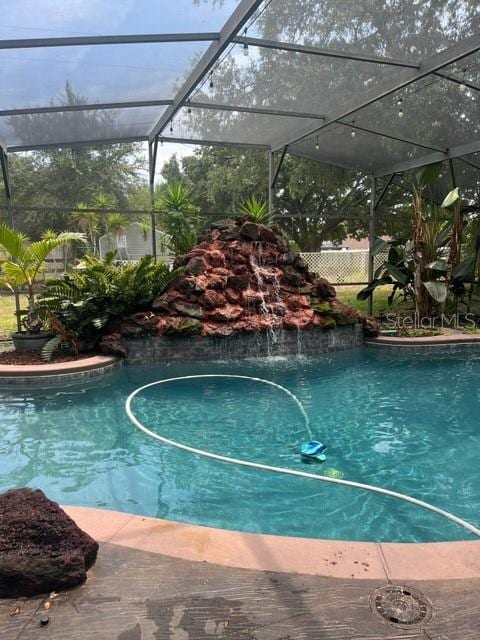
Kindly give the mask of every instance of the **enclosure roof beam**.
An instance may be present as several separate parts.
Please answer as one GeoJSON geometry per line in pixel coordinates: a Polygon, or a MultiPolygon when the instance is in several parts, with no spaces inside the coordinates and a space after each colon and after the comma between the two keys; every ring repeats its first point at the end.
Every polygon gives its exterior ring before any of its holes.
{"type": "MultiPolygon", "coordinates": [[[[0,110],[0,117],[9,116],[29,115],[70,112],[117,109],[124,109],[141,107],[164,106],[169,106],[173,104],[173,99],[152,100],[133,101],[63,105],[43,107],[30,107],[0,110]]],[[[193,108],[235,112],[309,119],[315,119],[324,120],[326,116],[321,114],[302,112],[260,107],[246,107],[237,105],[221,104],[206,102],[188,101],[186,105],[193,108]]]]}
{"type": "Polygon", "coordinates": [[[277,166],[270,186],[271,186],[272,190],[275,186],[278,178],[285,158],[288,148],[286,145],[283,150],[279,161],[277,166]]]}
{"type": "Polygon", "coordinates": [[[458,157],[457,160],[467,165],[480,171],[480,164],[477,164],[463,157],[458,157]]]}
{"type": "Polygon", "coordinates": [[[424,156],[418,158],[397,163],[395,165],[378,169],[375,173],[375,177],[381,177],[394,172],[399,173],[435,163],[457,158],[461,159],[461,156],[465,156],[480,151],[480,139],[466,144],[456,146],[448,149],[446,153],[441,153],[437,152],[424,156]]]}
{"type": "MultiPolygon", "coordinates": [[[[86,146],[98,146],[112,144],[119,144],[149,141],[147,136],[134,136],[132,137],[101,139],[93,139],[89,140],[72,142],[61,141],[57,142],[39,144],[23,145],[13,145],[8,147],[8,152],[20,152],[58,148],[74,148],[86,146]]],[[[158,136],[159,142],[210,146],[233,147],[267,150],[271,149],[268,145],[256,143],[230,142],[204,139],[191,139],[167,137],[158,136]]]]}
{"type": "Polygon", "coordinates": [[[243,36],[234,38],[233,42],[240,44],[269,49],[274,50],[285,51],[331,58],[346,59],[354,61],[408,68],[418,69],[420,65],[415,62],[384,57],[367,55],[352,52],[340,51],[312,46],[296,44],[257,38],[243,36]]]}
{"type": "Polygon", "coordinates": [[[225,147],[231,147],[246,148],[264,150],[268,150],[270,149],[269,145],[258,143],[246,143],[238,141],[234,142],[230,141],[221,141],[217,140],[201,139],[174,137],[169,137],[159,136],[158,138],[160,142],[185,144],[194,145],[216,146],[225,147]]]}
{"type": "Polygon", "coordinates": [[[119,144],[141,142],[148,140],[147,136],[133,136],[129,137],[98,139],[93,139],[81,141],[62,141],[40,144],[14,145],[8,146],[8,152],[21,152],[38,150],[60,148],[75,148],[87,146],[100,146],[114,144],[119,144]]]}
{"type": "Polygon", "coordinates": [[[459,78],[455,76],[445,72],[441,71],[435,71],[435,75],[449,81],[465,87],[474,91],[480,91],[480,85],[474,83],[468,80],[459,78]]]}
{"type": "Polygon", "coordinates": [[[153,140],[155,136],[161,133],[167,124],[184,104],[188,98],[195,89],[203,80],[219,59],[222,54],[232,42],[233,39],[247,22],[264,0],[242,0],[225,24],[220,33],[218,39],[210,45],[175,96],[173,105],[171,105],[159,119],[150,132],[149,139],[153,140]]]}
{"type": "Polygon", "coordinates": [[[286,144],[291,145],[315,134],[334,123],[347,118],[361,110],[405,88],[419,80],[480,50],[480,34],[475,34],[436,54],[424,60],[420,65],[418,69],[412,69],[404,79],[399,82],[394,82],[387,88],[370,98],[340,114],[326,119],[322,126],[307,129],[292,138],[280,140],[275,144],[272,145],[273,150],[278,150],[286,144]]]}
{"type": "Polygon", "coordinates": [[[172,43],[214,41],[219,39],[220,35],[218,32],[200,32],[198,33],[179,33],[157,34],[139,34],[84,36],[43,38],[23,39],[14,39],[0,40],[0,49],[17,49],[36,48],[57,47],[80,46],[103,45],[134,44],[172,43]]]}
{"type": "Polygon", "coordinates": [[[325,120],[326,116],[323,114],[312,113],[306,112],[290,111],[287,109],[277,109],[261,107],[247,107],[235,105],[213,103],[207,102],[187,101],[186,106],[196,108],[235,112],[277,116],[284,117],[299,118],[325,120]]]}
{"type": "Polygon", "coordinates": [[[384,198],[395,177],[395,173],[392,173],[387,181],[378,197],[375,201],[373,206],[374,210],[377,210],[384,198]]]}
{"type": "Polygon", "coordinates": [[[153,100],[135,101],[96,103],[50,106],[46,107],[31,107],[8,109],[0,110],[0,117],[7,116],[32,115],[41,114],[84,111],[101,110],[118,109],[142,107],[161,106],[168,106],[172,104],[174,100],[153,100]]]}
{"type": "Polygon", "coordinates": [[[398,136],[374,129],[368,128],[351,122],[351,123],[339,120],[338,123],[344,125],[351,129],[355,129],[370,134],[382,137],[403,143],[434,151],[438,151],[447,154],[447,149],[434,145],[428,145],[415,140],[398,136]]]}

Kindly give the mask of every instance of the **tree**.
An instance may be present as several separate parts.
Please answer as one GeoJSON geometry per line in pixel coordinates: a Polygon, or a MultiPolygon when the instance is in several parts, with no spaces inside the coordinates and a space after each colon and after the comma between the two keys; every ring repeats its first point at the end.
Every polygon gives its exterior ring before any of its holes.
{"type": "MultiPolygon", "coordinates": [[[[277,221],[303,251],[318,251],[325,240],[341,240],[350,234],[362,237],[368,234],[369,194],[369,181],[364,174],[337,168],[287,154],[275,185],[274,212],[277,221]]],[[[182,158],[182,180],[189,185],[202,215],[207,218],[220,215],[235,215],[244,199],[255,197],[260,201],[268,199],[268,171],[266,154],[262,152],[214,147],[201,147],[193,155],[182,158]]],[[[392,188],[388,192],[378,213],[380,221],[377,230],[378,235],[388,234],[410,224],[401,215],[406,209],[408,197],[402,190],[392,188]],[[390,222],[386,222],[386,211],[400,214],[390,222]]]]}
{"type": "MultiPolygon", "coordinates": [[[[121,209],[127,207],[132,190],[140,184],[139,168],[143,168],[144,161],[141,143],[127,143],[94,147],[58,148],[32,152],[27,154],[12,154],[10,160],[13,206],[40,208],[38,212],[15,212],[15,227],[21,231],[27,232],[33,238],[39,238],[45,225],[58,232],[73,227],[69,212],[80,202],[88,203],[93,207],[96,199],[100,198],[97,208],[117,207],[121,209]],[[59,208],[60,212],[51,212],[48,208],[59,208]]],[[[16,116],[9,121],[19,140],[27,144],[35,141],[38,128],[55,139],[64,132],[72,139],[72,133],[89,131],[93,135],[101,134],[102,130],[111,129],[116,117],[115,111],[104,112],[96,110],[48,114],[16,116]]],[[[73,91],[72,87],[67,83],[61,101],[65,106],[85,103],[86,99],[73,91]]]]}
{"type": "Polygon", "coordinates": [[[71,212],[71,220],[78,225],[79,230],[86,234],[90,245],[90,249],[94,256],[97,252],[97,240],[99,228],[99,217],[97,213],[93,211],[84,203],[81,202],[76,204],[76,210],[71,212]]]}

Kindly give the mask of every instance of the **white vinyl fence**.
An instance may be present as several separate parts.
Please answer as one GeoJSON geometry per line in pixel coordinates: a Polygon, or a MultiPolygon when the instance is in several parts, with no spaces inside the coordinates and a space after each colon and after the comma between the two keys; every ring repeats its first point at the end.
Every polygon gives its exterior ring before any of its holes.
{"type": "MultiPolygon", "coordinates": [[[[369,254],[368,250],[327,250],[322,252],[302,252],[301,255],[306,262],[310,270],[333,283],[359,283],[368,281],[368,258],[369,254]]],[[[378,268],[385,259],[387,255],[382,253],[375,256],[374,265],[374,269],[378,268]]]]}

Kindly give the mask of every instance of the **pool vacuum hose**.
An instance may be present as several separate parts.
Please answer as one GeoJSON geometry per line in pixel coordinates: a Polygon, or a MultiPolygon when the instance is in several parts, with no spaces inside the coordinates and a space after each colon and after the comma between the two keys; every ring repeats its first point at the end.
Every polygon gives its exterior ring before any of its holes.
{"type": "Polygon", "coordinates": [[[342,485],[364,490],[396,498],[423,508],[442,516],[451,521],[463,527],[480,538],[480,529],[447,511],[419,499],[394,491],[385,488],[353,481],[300,471],[283,467],[278,467],[225,456],[186,445],[157,434],[146,427],[135,417],[131,407],[133,399],[140,393],[148,388],[175,381],[208,378],[225,378],[250,380],[275,387],[287,394],[298,407],[305,421],[305,425],[310,438],[313,439],[308,417],[302,404],[294,394],[284,387],[271,381],[255,377],[229,374],[201,374],[163,379],[142,386],[133,391],[128,397],[125,403],[126,414],[133,425],[146,434],[160,442],[189,452],[198,455],[219,461],[262,470],[342,485]]]}

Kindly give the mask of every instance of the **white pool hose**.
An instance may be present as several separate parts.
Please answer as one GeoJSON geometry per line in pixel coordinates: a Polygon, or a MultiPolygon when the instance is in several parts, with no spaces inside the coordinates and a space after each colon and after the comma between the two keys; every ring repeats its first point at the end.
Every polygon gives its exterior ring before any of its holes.
{"type": "Polygon", "coordinates": [[[146,427],[135,417],[131,407],[133,399],[140,393],[146,389],[163,384],[183,380],[214,378],[227,378],[251,380],[275,387],[283,391],[296,403],[304,418],[307,430],[311,439],[313,439],[310,429],[309,420],[304,408],[296,396],[287,389],[271,381],[255,377],[227,374],[201,374],[163,379],[142,386],[133,391],[128,397],[125,403],[125,410],[130,421],[141,431],[160,442],[189,452],[198,455],[223,462],[277,473],[322,481],[365,490],[399,499],[418,506],[440,515],[461,526],[480,538],[480,529],[447,511],[419,499],[391,490],[376,486],[343,479],[329,477],[282,467],[278,467],[225,456],[186,445],[157,434],[146,427]]]}

